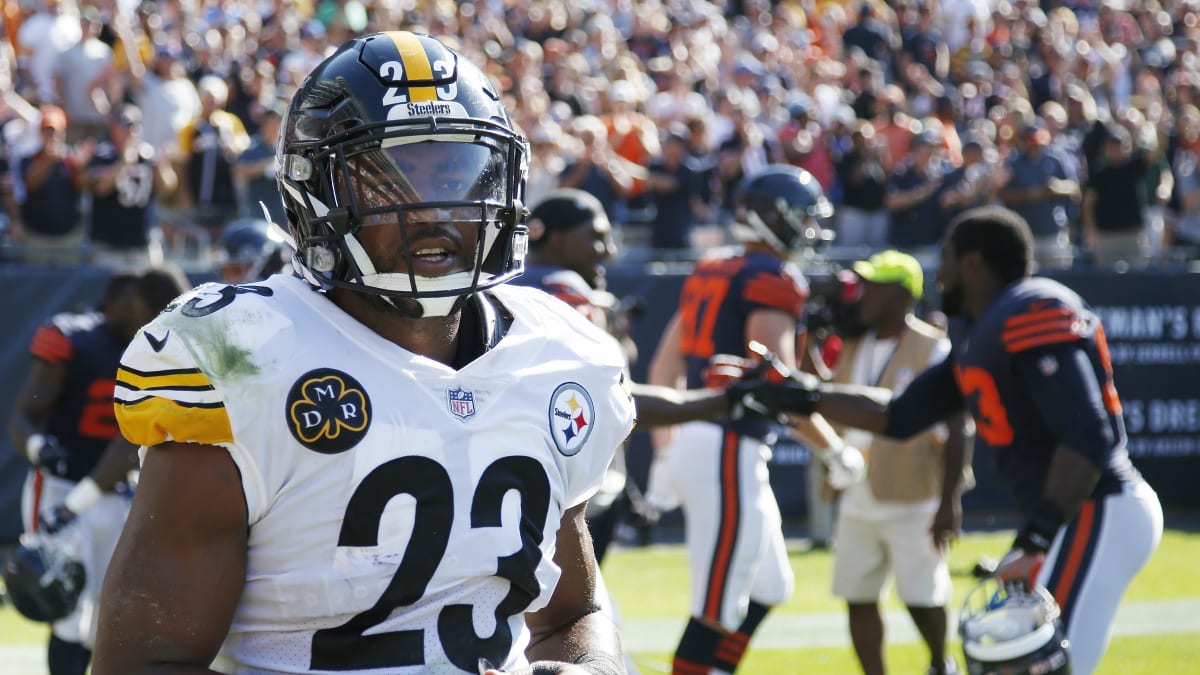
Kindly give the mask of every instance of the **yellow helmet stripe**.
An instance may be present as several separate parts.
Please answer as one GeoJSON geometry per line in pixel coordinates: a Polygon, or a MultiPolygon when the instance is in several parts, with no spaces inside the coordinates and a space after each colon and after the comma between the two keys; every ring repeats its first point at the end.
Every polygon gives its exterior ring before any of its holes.
{"type": "MultiPolygon", "coordinates": [[[[407,80],[428,81],[433,79],[432,67],[422,42],[414,33],[406,31],[395,31],[387,33],[396,47],[401,59],[407,80]]],[[[409,86],[408,93],[410,100],[417,102],[431,101],[436,100],[436,94],[434,86],[409,86]]]]}

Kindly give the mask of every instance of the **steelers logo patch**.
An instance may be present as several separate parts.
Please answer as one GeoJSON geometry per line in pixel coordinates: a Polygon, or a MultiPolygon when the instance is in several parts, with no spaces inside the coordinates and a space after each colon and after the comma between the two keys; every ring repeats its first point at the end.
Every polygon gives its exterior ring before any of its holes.
{"type": "Polygon", "coordinates": [[[588,393],[579,383],[567,382],[558,386],[551,398],[549,410],[549,423],[551,435],[558,450],[565,456],[573,456],[581,450],[591,433],[595,419],[595,407],[588,393]]]}
{"type": "Polygon", "coordinates": [[[324,368],[310,371],[299,378],[288,393],[286,414],[287,424],[294,438],[305,447],[323,454],[334,454],[346,451],[355,446],[365,435],[371,420],[371,404],[361,384],[348,374],[334,369],[324,368]]]}

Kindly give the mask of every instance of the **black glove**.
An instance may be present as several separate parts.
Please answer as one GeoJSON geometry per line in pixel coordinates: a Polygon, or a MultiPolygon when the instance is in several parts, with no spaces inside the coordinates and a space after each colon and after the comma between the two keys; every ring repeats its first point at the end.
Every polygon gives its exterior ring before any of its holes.
{"type": "Polygon", "coordinates": [[[54,436],[47,435],[39,451],[36,464],[53,475],[61,477],[66,476],[67,470],[68,451],[59,442],[54,436]]]}
{"type": "Polygon", "coordinates": [[[807,415],[814,413],[821,398],[820,380],[808,373],[794,372],[784,382],[772,382],[764,380],[742,380],[735,383],[726,390],[726,394],[730,401],[731,418],[738,419],[748,413],[763,416],[775,416],[781,413],[807,415]]]}
{"type": "Polygon", "coordinates": [[[55,534],[68,526],[76,520],[77,514],[70,509],[64,504],[59,504],[48,511],[41,514],[39,518],[41,528],[48,534],[55,534]]]}

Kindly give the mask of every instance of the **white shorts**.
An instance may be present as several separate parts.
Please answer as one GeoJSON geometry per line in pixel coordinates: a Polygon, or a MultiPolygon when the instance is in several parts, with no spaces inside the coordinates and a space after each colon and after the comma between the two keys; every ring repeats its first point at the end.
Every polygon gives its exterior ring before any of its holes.
{"type": "Polygon", "coordinates": [[[749,600],[769,606],[787,601],[795,585],[782,533],[779,509],[768,479],[769,447],[756,439],[738,436],[714,424],[699,422],[682,425],[676,440],[667,450],[668,486],[678,495],[685,518],[685,534],[691,577],[691,615],[721,624],[730,631],[737,630],[746,615],[749,600]]]}
{"type": "Polygon", "coordinates": [[[889,576],[894,573],[898,596],[905,605],[911,607],[944,607],[951,598],[952,586],[944,551],[934,546],[929,530],[930,521],[919,518],[898,518],[882,520],[863,519],[842,512],[837,519],[833,544],[834,554],[833,593],[853,604],[877,603],[885,599],[885,588],[889,576]]]}
{"type": "Polygon", "coordinates": [[[1086,500],[1077,517],[1057,533],[1037,580],[1053,594],[1063,613],[1063,619],[1070,645],[1070,659],[1073,675],[1090,675],[1098,665],[1108,645],[1117,608],[1128,585],[1149,560],[1161,540],[1163,525],[1162,509],[1156,494],[1148,484],[1140,482],[1126,486],[1123,492],[1098,501],[1086,500]]]}
{"type": "MultiPolygon", "coordinates": [[[[86,581],[75,612],[51,625],[53,634],[64,641],[82,644],[90,650],[95,644],[98,610],[102,582],[129,510],[129,498],[106,492],[98,502],[82,512],[74,523],[57,535],[69,542],[86,573],[86,581]]],[[[29,471],[22,496],[22,521],[26,532],[33,529],[35,504],[38,513],[45,513],[60,504],[75,483],[35,471],[29,471]]]]}

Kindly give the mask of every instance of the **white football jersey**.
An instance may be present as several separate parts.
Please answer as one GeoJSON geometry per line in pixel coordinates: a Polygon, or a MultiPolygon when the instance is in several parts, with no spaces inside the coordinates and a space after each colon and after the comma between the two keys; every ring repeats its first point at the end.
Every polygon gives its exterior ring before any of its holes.
{"type": "Polygon", "coordinates": [[[459,371],[403,349],[363,326],[301,280],[280,276],[242,287],[207,284],[182,297],[137,335],[124,355],[116,389],[117,415],[124,435],[136,444],[151,446],[171,439],[226,447],[240,470],[249,516],[248,572],[245,587],[221,654],[241,673],[368,672],[374,673],[475,672],[481,656],[504,668],[520,667],[530,637],[522,616],[547,604],[561,572],[552,560],[561,516],[596,491],[614,451],[631,430],[635,410],[622,374],[623,358],[610,338],[564,304],[539,290],[506,286],[490,290],[515,318],[499,344],[459,371]]]}

